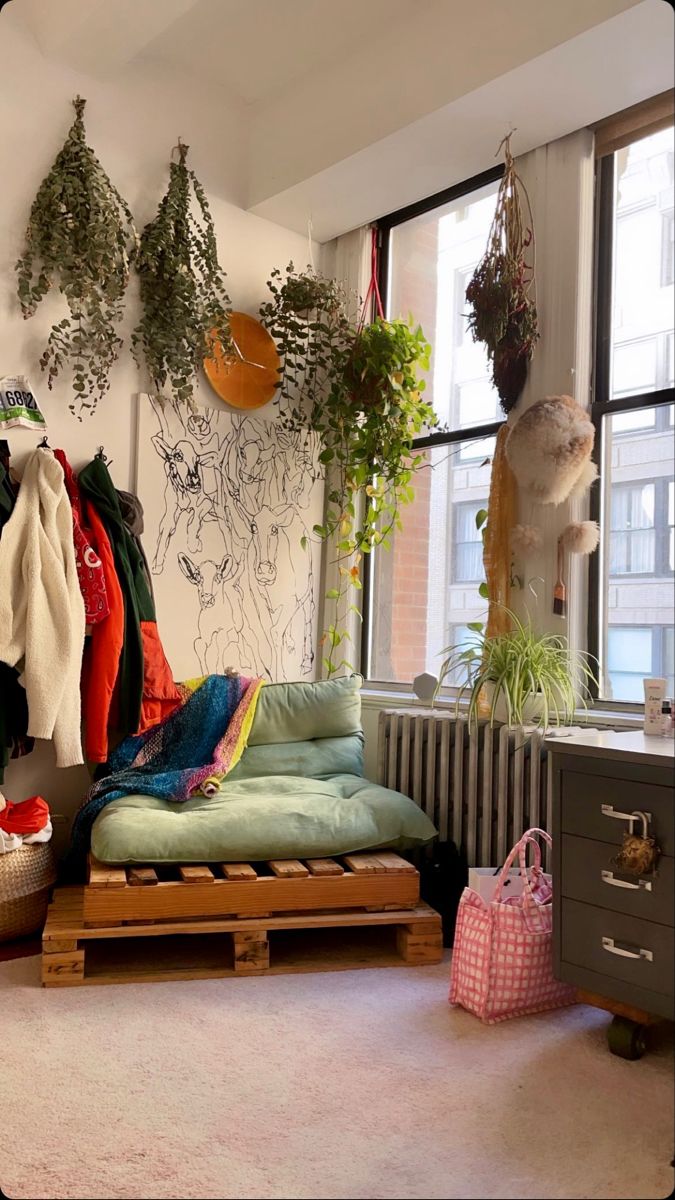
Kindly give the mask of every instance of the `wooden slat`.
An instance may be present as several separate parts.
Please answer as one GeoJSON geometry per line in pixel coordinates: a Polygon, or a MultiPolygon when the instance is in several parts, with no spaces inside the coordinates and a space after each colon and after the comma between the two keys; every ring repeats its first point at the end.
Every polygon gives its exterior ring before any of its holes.
{"type": "Polygon", "coordinates": [[[94,856],[89,855],[89,886],[99,888],[124,888],[127,884],[126,870],[122,867],[113,867],[99,862],[94,856]]]}
{"type": "Polygon", "coordinates": [[[129,867],[127,871],[128,882],[130,886],[143,886],[156,885],[158,882],[158,878],[154,869],[150,867],[129,867]]]}
{"type": "Polygon", "coordinates": [[[233,959],[235,971],[239,973],[257,974],[267,970],[269,966],[269,942],[263,929],[249,932],[233,933],[233,959]]]}
{"type": "Polygon", "coordinates": [[[86,888],[84,894],[84,922],[93,928],[105,921],[154,919],[166,921],[191,917],[259,916],[263,913],[341,908],[395,903],[405,908],[419,900],[419,877],[417,873],[403,874],[388,873],[378,864],[379,873],[346,871],[343,875],[320,877],[309,875],[283,878],[272,874],[254,879],[239,880],[211,879],[205,883],[195,882],[188,886],[180,880],[163,882],[154,887],[137,887],[120,889],[86,888]]]}
{"type": "Polygon", "coordinates": [[[398,855],[391,852],[377,851],[374,856],[385,869],[389,873],[395,873],[414,874],[416,869],[413,865],[398,855]]]}
{"type": "Polygon", "coordinates": [[[307,859],[306,864],[310,872],[314,876],[334,876],[344,874],[344,869],[341,864],[330,858],[321,858],[317,859],[307,859]]]}
{"type": "Polygon", "coordinates": [[[211,870],[207,866],[201,865],[196,866],[180,865],[179,870],[182,879],[184,883],[193,884],[199,884],[214,883],[215,879],[211,870]]]}
{"type": "Polygon", "coordinates": [[[221,867],[224,877],[229,880],[254,880],[258,878],[257,874],[253,867],[247,863],[222,863],[221,867]]]}
{"type": "Polygon", "coordinates": [[[343,861],[352,872],[356,875],[379,873],[385,873],[386,869],[375,855],[357,854],[354,855],[343,856],[343,861]]]}
{"type": "MultiPolygon", "coordinates": [[[[409,876],[346,876],[349,891],[355,890],[361,903],[358,911],[344,911],[343,891],[335,887],[339,880],[332,879],[313,881],[323,891],[329,884],[334,890],[334,908],[320,911],[295,911],[271,916],[259,913],[254,917],[196,917],[188,911],[186,920],[180,917],[146,926],[147,936],[183,933],[239,932],[254,929],[282,929],[321,928],[404,923],[410,932],[423,933],[429,921],[436,924],[440,918],[436,912],[420,899],[400,904],[398,910],[383,910],[370,916],[359,909],[369,902],[364,896],[386,886],[389,891],[392,884],[409,892],[412,881],[409,876]]],[[[84,925],[83,887],[78,887],[56,888],[53,901],[49,908],[43,939],[52,944],[51,939],[101,939],[141,936],[144,929],[127,925],[110,928],[84,925]]],[[[233,882],[220,888],[246,889],[249,893],[266,883],[263,879],[259,884],[233,882]]],[[[297,892],[302,885],[293,881],[270,881],[274,886],[297,892]]],[[[132,898],[157,896],[154,888],[137,890],[131,893],[132,898]]],[[[179,884],[164,885],[159,888],[168,886],[184,895],[193,896],[195,888],[188,891],[179,884]]],[[[219,887],[204,892],[213,898],[219,887]]]]}
{"type": "Polygon", "coordinates": [[[281,878],[288,878],[297,879],[307,877],[310,873],[307,867],[298,860],[272,860],[267,863],[275,875],[281,878]]]}

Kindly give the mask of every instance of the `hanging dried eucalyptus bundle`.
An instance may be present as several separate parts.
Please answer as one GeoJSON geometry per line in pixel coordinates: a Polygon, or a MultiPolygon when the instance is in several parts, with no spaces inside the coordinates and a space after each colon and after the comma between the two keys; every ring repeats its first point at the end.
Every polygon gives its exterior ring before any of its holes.
{"type": "Polygon", "coordinates": [[[517,173],[511,152],[510,135],[505,138],[505,170],[498,190],[497,203],[487,248],[466,289],[466,299],[472,306],[469,323],[474,339],[485,344],[492,366],[493,380],[505,412],[509,412],[521,395],[538,333],[537,312],[534,297],[534,231],[531,211],[525,187],[517,173]],[[521,191],[525,198],[529,216],[529,225],[524,229],[520,197],[521,191]]]}
{"type": "Polygon", "coordinates": [[[77,114],[64,145],[40,187],[32,206],[26,234],[26,249],[16,265],[18,276],[18,294],[24,318],[32,317],[44,296],[55,286],[66,296],[70,314],[53,327],[39,365],[48,373],[48,387],[67,365],[72,365],[75,400],[69,408],[81,418],[83,410],[93,411],[97,402],[109,388],[109,373],[122,344],[115,328],[122,316],[123,300],[137,239],[129,208],[111,182],[91,148],[86,144],[83,114],[86,101],[78,96],[73,102],[77,114]]]}
{"type": "Polygon", "coordinates": [[[139,364],[145,363],[154,389],[158,394],[167,383],[174,400],[193,406],[193,396],[197,373],[207,355],[218,349],[225,355],[231,354],[229,327],[230,300],[225,289],[224,274],[219,264],[214,226],[205,193],[193,171],[185,165],[189,147],[178,141],[178,161],[171,161],[169,184],[155,217],[144,229],[137,258],[143,315],[132,337],[134,354],[139,364]]]}

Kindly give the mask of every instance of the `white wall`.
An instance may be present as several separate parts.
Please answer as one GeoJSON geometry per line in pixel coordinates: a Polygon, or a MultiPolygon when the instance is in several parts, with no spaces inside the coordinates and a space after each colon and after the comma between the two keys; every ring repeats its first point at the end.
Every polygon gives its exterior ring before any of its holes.
{"type": "MultiPolygon", "coordinates": [[[[132,280],[125,324],[125,346],[111,376],[111,388],[95,415],[79,422],[68,412],[70,394],[66,378],[49,393],[41,378],[38,361],[54,316],[65,309],[58,297],[44,302],[35,317],[24,323],[16,300],[14,265],[22,250],[25,225],[36,190],[65,139],[73,114],[70,101],[78,92],[88,100],[85,116],[88,138],[115,185],[129,203],[139,229],[151,218],[166,186],[169,154],[179,135],[192,147],[189,160],[206,188],[216,226],[221,262],[227,273],[233,307],[255,313],[266,292],[265,283],[273,266],[284,267],[290,259],[303,266],[309,257],[307,239],[242,210],[245,114],[230,107],[216,89],[205,90],[197,79],[165,71],[153,64],[129,69],[110,83],[95,81],[42,58],[36,45],[4,18],[0,17],[3,59],[0,116],[1,175],[0,202],[0,375],[28,374],[48,423],[50,445],[63,447],[75,469],[89,461],[101,443],[112,462],[111,472],[117,488],[130,488],[135,478],[134,394],[145,388],[129,352],[129,333],[137,318],[136,285],[132,280]]],[[[40,745],[28,758],[9,765],[2,790],[15,801],[39,791],[57,810],[73,812],[89,782],[86,768],[55,771],[51,745],[40,745]]],[[[39,439],[31,430],[11,430],[8,435],[14,463],[20,467],[39,439]]],[[[210,403],[208,384],[201,382],[197,396],[199,402],[210,403]]]]}

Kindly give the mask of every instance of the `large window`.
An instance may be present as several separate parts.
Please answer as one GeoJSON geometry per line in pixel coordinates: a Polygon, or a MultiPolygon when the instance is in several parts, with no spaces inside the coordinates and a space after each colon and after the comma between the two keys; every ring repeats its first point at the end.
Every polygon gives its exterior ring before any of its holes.
{"type": "Polygon", "coordinates": [[[598,310],[594,410],[601,481],[594,502],[603,533],[600,553],[591,560],[590,648],[600,657],[600,697],[629,703],[643,700],[642,678],[650,675],[665,676],[673,693],[674,514],[673,267],[673,126],[634,142],[600,160],[598,175],[599,242],[597,304],[598,310]]]}
{"type": "Polygon", "coordinates": [[[403,530],[395,535],[391,550],[372,553],[368,562],[365,653],[365,670],[371,680],[408,684],[421,672],[439,673],[441,651],[486,610],[478,589],[483,578],[481,535],[475,515],[486,506],[495,436],[502,419],[484,348],[472,338],[467,322],[466,285],[486,246],[494,209],[500,169],[417,207],[394,215],[380,223],[382,234],[383,289],[388,315],[406,318],[411,311],[434,347],[426,392],[448,432],[419,439],[417,453],[424,456],[425,466],[415,477],[416,500],[403,512],[403,530]]]}

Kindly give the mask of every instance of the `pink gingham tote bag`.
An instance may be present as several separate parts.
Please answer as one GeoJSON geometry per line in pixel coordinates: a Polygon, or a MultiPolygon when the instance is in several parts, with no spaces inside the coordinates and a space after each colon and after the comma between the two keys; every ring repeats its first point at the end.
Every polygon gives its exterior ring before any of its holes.
{"type": "Polygon", "coordinates": [[[459,903],[451,968],[449,1003],[462,1006],[489,1024],[510,1018],[575,1003],[576,989],[555,980],[552,968],[552,915],[551,892],[541,870],[541,850],[535,836],[541,836],[551,845],[551,837],[542,830],[534,828],[527,831],[511,851],[497,880],[492,900],[488,903],[471,888],[465,888],[459,903]],[[502,900],[502,890],[512,864],[517,856],[525,887],[521,896],[502,900]],[[527,848],[530,843],[534,848],[534,866],[527,871],[527,848]]]}

